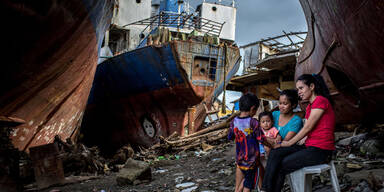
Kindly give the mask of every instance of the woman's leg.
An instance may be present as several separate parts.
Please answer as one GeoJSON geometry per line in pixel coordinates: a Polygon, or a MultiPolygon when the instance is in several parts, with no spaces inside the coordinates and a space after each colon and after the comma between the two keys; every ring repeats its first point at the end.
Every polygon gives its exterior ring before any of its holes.
{"type": "Polygon", "coordinates": [[[276,177],[280,168],[282,160],[287,156],[290,154],[294,153],[301,150],[306,147],[302,146],[294,145],[295,146],[287,147],[281,147],[276,149],[272,149],[270,152],[267,162],[267,164],[262,185],[262,190],[269,191],[267,192],[272,191],[276,181],[276,177]]]}
{"type": "Polygon", "coordinates": [[[282,160],[280,169],[276,178],[275,185],[274,184],[275,187],[273,191],[280,192],[283,186],[286,174],[288,174],[296,170],[303,168],[303,167],[316,165],[324,163],[327,159],[332,153],[333,152],[328,150],[324,150],[314,147],[308,147],[291,154],[287,156],[282,160]]]}

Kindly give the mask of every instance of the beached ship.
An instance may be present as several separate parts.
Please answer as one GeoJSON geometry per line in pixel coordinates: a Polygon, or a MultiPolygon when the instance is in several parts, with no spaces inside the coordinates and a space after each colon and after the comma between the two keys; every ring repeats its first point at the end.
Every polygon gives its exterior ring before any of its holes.
{"type": "Polygon", "coordinates": [[[97,64],[98,53],[104,34],[110,23],[113,9],[112,0],[79,0],[57,1],[50,0],[46,1],[13,1],[5,0],[0,3],[0,13],[5,27],[2,33],[5,48],[2,52],[2,60],[3,66],[0,72],[0,126],[13,127],[11,135],[12,143],[20,150],[27,150],[31,147],[53,142],[55,136],[59,135],[62,139],[74,138],[77,133],[91,87],[97,64]]]}
{"type": "Polygon", "coordinates": [[[164,0],[157,3],[118,1],[111,27],[106,36],[104,47],[106,55],[114,55],[98,65],[93,85],[83,121],[82,127],[85,143],[92,145],[97,145],[104,149],[115,149],[127,143],[136,145],[149,146],[159,141],[160,136],[167,136],[175,132],[181,135],[189,134],[198,130],[207,115],[204,104],[209,108],[213,101],[221,92],[239,67],[240,61],[239,49],[234,43],[236,11],[236,7],[221,4],[203,3],[192,13],[188,11],[186,1],[164,0]]]}
{"type": "Polygon", "coordinates": [[[384,3],[379,0],[360,1],[356,0],[349,1],[343,0],[328,1],[300,0],[303,9],[305,14],[308,27],[308,34],[303,47],[300,53],[296,67],[296,78],[303,73],[311,73],[321,74],[324,78],[330,90],[334,105],[337,123],[349,123],[367,121],[372,123],[383,120],[379,117],[381,108],[384,106],[384,55],[382,54],[384,50],[384,29],[381,24],[384,22],[384,15],[382,11],[384,8],[384,3]]]}

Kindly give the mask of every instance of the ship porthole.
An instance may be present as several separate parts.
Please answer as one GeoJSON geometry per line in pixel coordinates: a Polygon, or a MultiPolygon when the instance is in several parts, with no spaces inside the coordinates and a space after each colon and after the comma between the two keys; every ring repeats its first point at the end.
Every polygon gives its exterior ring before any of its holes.
{"type": "Polygon", "coordinates": [[[142,121],[142,126],[144,130],[144,131],[149,137],[153,138],[155,135],[155,126],[152,120],[151,122],[151,119],[148,119],[147,117],[144,117],[142,121]]]}
{"type": "Polygon", "coordinates": [[[217,9],[217,7],[213,6],[212,9],[212,11],[216,11],[217,9]]]}
{"type": "Polygon", "coordinates": [[[141,0],[136,0],[136,3],[139,3],[137,4],[141,3],[141,0]]]}

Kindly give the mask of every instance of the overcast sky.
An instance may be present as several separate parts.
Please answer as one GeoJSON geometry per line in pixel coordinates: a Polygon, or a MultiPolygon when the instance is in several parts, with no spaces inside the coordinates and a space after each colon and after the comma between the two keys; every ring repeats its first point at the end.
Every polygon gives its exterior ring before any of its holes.
{"type": "Polygon", "coordinates": [[[283,30],[286,32],[307,31],[307,27],[305,19],[299,0],[237,0],[236,2],[237,10],[236,41],[238,45],[242,45],[257,41],[263,38],[277,36],[283,34],[283,30]]]}

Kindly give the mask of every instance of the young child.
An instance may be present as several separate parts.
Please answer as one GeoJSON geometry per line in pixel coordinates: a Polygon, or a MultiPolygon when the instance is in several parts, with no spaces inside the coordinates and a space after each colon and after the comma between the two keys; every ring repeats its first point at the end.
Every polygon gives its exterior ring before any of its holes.
{"type": "MultiPolygon", "coordinates": [[[[260,113],[259,116],[260,127],[261,127],[263,132],[265,136],[274,140],[274,143],[280,143],[282,139],[280,135],[279,136],[279,131],[274,127],[273,126],[274,122],[273,121],[273,117],[271,112],[266,111],[260,113]]],[[[265,155],[267,158],[271,149],[269,147],[261,145],[260,143],[260,148],[261,156],[265,155]],[[264,149],[265,151],[262,150],[264,149]],[[262,153],[265,152],[264,154],[262,153]]]]}
{"type": "Polygon", "coordinates": [[[236,145],[236,162],[237,166],[236,171],[236,182],[235,191],[250,191],[254,188],[255,184],[255,179],[257,168],[260,162],[259,142],[272,148],[271,142],[266,140],[257,120],[252,117],[256,112],[259,105],[259,101],[256,95],[250,94],[245,94],[240,98],[239,105],[240,111],[240,115],[232,120],[228,133],[228,139],[233,140],[235,137],[236,145]]]}
{"type": "MultiPolygon", "coordinates": [[[[273,126],[273,117],[271,112],[270,112],[264,111],[266,112],[261,112],[258,117],[259,123],[260,121],[260,126],[266,138],[270,138],[271,139],[276,143],[280,143],[281,141],[281,136],[279,135],[279,131],[274,127],[273,126]]],[[[262,163],[258,166],[259,170],[259,180],[258,184],[260,188],[264,177],[265,169],[267,161],[267,158],[269,154],[270,150],[270,148],[260,143],[259,145],[260,151],[260,161],[262,163]]]]}

